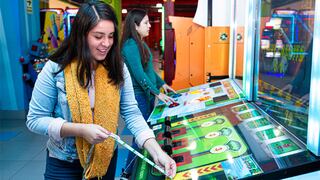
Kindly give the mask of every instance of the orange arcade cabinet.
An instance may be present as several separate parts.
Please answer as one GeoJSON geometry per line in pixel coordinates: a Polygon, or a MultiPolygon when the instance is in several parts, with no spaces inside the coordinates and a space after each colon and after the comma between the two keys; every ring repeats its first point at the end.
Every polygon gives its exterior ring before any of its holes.
{"type": "MultiPolygon", "coordinates": [[[[230,35],[230,11],[231,7],[230,2],[222,2],[217,6],[213,4],[209,5],[207,1],[199,1],[197,11],[195,17],[193,18],[170,16],[169,19],[175,32],[176,59],[175,66],[175,76],[172,82],[172,87],[176,89],[180,89],[198,85],[217,79],[229,78],[229,57],[230,35]]],[[[236,76],[242,77],[243,59],[243,27],[238,26],[237,30],[238,34],[236,36],[237,55],[236,76]]]]}

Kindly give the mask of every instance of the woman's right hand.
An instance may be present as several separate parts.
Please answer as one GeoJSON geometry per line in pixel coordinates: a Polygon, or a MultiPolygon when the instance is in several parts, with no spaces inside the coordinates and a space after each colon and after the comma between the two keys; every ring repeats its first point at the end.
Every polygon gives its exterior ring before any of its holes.
{"type": "Polygon", "coordinates": [[[162,87],[167,95],[168,92],[172,92],[176,94],[178,93],[172,88],[168,85],[166,84],[165,83],[162,87]]]}
{"type": "Polygon", "coordinates": [[[105,139],[109,137],[110,134],[109,131],[108,131],[99,125],[95,124],[82,124],[82,133],[81,133],[83,138],[87,140],[90,144],[97,144],[102,142],[106,140],[105,139]]]}
{"type": "Polygon", "coordinates": [[[158,95],[156,95],[157,98],[167,104],[170,104],[175,102],[174,99],[173,99],[165,94],[161,93],[158,95]]]}

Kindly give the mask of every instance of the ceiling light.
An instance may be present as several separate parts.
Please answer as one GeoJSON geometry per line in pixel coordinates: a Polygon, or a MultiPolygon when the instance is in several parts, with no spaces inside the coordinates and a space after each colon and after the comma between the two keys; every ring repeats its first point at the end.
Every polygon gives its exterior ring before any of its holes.
{"type": "Polygon", "coordinates": [[[156,6],[157,8],[161,8],[162,6],[162,4],[161,3],[157,3],[156,6]]]}

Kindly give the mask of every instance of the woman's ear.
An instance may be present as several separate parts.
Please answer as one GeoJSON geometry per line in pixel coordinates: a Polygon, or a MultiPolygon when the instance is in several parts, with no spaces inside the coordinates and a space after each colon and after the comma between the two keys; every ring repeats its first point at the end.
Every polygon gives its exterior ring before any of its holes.
{"type": "Polygon", "coordinates": [[[135,28],[135,30],[138,31],[138,27],[140,27],[135,23],[134,22],[135,28]]]}

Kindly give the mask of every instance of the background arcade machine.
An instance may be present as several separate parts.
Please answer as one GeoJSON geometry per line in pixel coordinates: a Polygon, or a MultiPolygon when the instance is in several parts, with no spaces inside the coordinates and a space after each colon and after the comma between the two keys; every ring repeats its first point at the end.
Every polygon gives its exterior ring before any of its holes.
{"type": "Polygon", "coordinates": [[[63,24],[64,18],[64,13],[63,9],[57,8],[48,8],[40,10],[40,21],[41,37],[36,41],[31,42],[31,46],[29,51],[28,56],[19,58],[23,68],[23,79],[26,86],[25,95],[27,99],[27,102],[29,102],[32,94],[33,87],[38,75],[41,71],[48,59],[47,60],[48,55],[54,51],[59,45],[65,37],[64,32],[64,22],[63,24]]]}
{"type": "Polygon", "coordinates": [[[204,28],[201,26],[192,22],[193,18],[183,17],[170,16],[169,19],[172,24],[174,30],[175,36],[176,53],[175,70],[174,78],[172,81],[172,87],[175,89],[180,89],[188,87],[205,83],[204,74],[204,28]]]}
{"type": "Polygon", "coordinates": [[[302,19],[308,19],[312,16],[305,17],[307,16],[303,14],[304,18],[299,14],[297,10],[276,9],[272,14],[271,18],[266,16],[267,21],[263,27],[261,44],[263,52],[261,67],[261,70],[265,71],[269,75],[280,77],[284,77],[286,74],[290,75],[294,75],[298,70],[303,60],[307,50],[305,46],[310,40],[312,33],[308,24],[302,19]]]}
{"type": "Polygon", "coordinates": [[[77,9],[73,8],[72,9],[68,8],[64,11],[63,9],[57,8],[48,8],[40,10],[40,26],[42,30],[42,35],[37,42],[32,42],[31,48],[29,52],[30,63],[32,64],[34,70],[37,74],[40,73],[43,67],[47,61],[47,57],[54,52],[56,48],[58,48],[61,43],[64,39],[64,38],[69,36],[72,20],[75,16],[77,9]]]}
{"type": "MultiPolygon", "coordinates": [[[[230,22],[230,1],[217,2],[210,1],[218,4],[209,6],[207,1],[199,1],[199,4],[204,3],[204,4],[198,6],[196,14],[194,18],[181,17],[175,16],[170,16],[169,19],[175,32],[176,55],[175,70],[175,76],[172,82],[173,88],[178,89],[190,87],[198,85],[215,80],[226,78],[228,77],[229,66],[229,62],[228,60],[230,56],[229,52],[230,40],[231,35],[230,30],[231,25],[230,22]]],[[[242,73],[243,45],[243,23],[242,21],[238,28],[237,36],[237,48],[239,52],[237,54],[239,61],[238,60],[237,76],[241,77],[242,73]]]]}
{"type": "Polygon", "coordinates": [[[42,42],[47,45],[48,49],[48,54],[50,54],[53,50],[57,48],[66,36],[65,37],[64,30],[64,10],[59,8],[47,8],[45,9],[41,9],[40,12],[40,26],[42,33],[42,42]]]}
{"type": "MultiPolygon", "coordinates": [[[[296,1],[284,3],[276,1],[232,1],[231,8],[235,13],[245,11],[244,47],[243,52],[244,56],[243,77],[236,77],[237,55],[233,53],[233,60],[229,62],[232,66],[230,78],[179,90],[177,94],[170,94],[179,103],[171,107],[164,104],[158,104],[148,119],[159,143],[162,147],[177,163],[177,176],[173,179],[234,179],[253,178],[262,179],[283,178],[318,170],[320,166],[319,131],[320,121],[317,109],[320,102],[320,97],[316,93],[316,79],[320,76],[320,72],[314,68],[320,57],[319,53],[311,52],[312,69],[309,73],[311,78],[311,83],[307,87],[310,91],[310,103],[301,105],[296,102],[289,92],[285,92],[279,84],[283,84],[286,79],[280,78],[275,79],[267,85],[259,82],[263,81],[263,72],[259,67],[259,62],[262,61],[263,50],[260,43],[263,37],[261,31],[259,22],[268,15],[270,19],[275,8],[303,7],[296,5],[296,1]],[[269,13],[261,14],[262,10],[269,13]]],[[[134,179],[164,179],[164,176],[144,162],[139,160],[136,164],[136,171],[134,179]]],[[[305,47],[316,49],[320,42],[319,19],[314,19],[316,27],[310,28],[313,35],[313,43],[309,46],[306,41],[305,47]]],[[[311,6],[307,9],[313,9],[315,13],[319,12],[320,5],[318,1],[305,0],[300,2],[311,6]]],[[[238,27],[233,27],[230,34],[237,34],[238,27]]],[[[239,20],[235,16],[231,19],[236,25],[239,20]]],[[[237,53],[237,45],[233,44],[233,52],[237,53]]],[[[232,36],[230,42],[236,42],[236,36],[232,36]]],[[[293,36],[302,36],[300,33],[293,36]]]]}
{"type": "MultiPolygon", "coordinates": [[[[269,19],[269,22],[266,22],[267,26],[262,28],[260,62],[259,71],[260,69],[259,89],[260,99],[268,99],[269,104],[273,101],[277,103],[271,103],[273,107],[268,111],[273,111],[272,114],[288,124],[290,129],[292,129],[297,133],[305,140],[307,139],[307,133],[306,129],[308,124],[308,98],[310,81],[312,54],[312,42],[313,34],[314,10],[293,10],[277,9],[280,7],[275,7],[270,19],[270,17],[262,17],[261,19],[269,19]],[[287,90],[288,85],[292,86],[292,90],[288,92],[282,90],[287,90]],[[282,102],[288,107],[284,108],[278,102],[282,102]],[[295,109],[294,111],[285,110],[289,107],[295,109]],[[278,100],[271,100],[270,96],[277,99],[278,100]],[[274,104],[278,104],[279,107],[275,108],[274,104]]],[[[270,105],[264,105],[265,108],[270,105]]]]}
{"type": "Polygon", "coordinates": [[[41,37],[37,41],[33,41],[30,43],[31,45],[27,56],[19,58],[19,60],[22,66],[24,85],[25,83],[25,94],[26,102],[29,102],[31,97],[32,91],[39,72],[40,72],[44,65],[47,60],[48,52],[52,51],[52,49],[58,47],[58,41],[64,37],[62,33],[62,38],[60,37],[61,33],[58,32],[62,29],[63,9],[41,9],[40,12],[40,17],[41,37]]]}
{"type": "Polygon", "coordinates": [[[68,8],[65,10],[64,17],[64,33],[65,37],[68,37],[70,35],[71,29],[71,25],[75,17],[78,10],[77,8],[68,8]]]}

